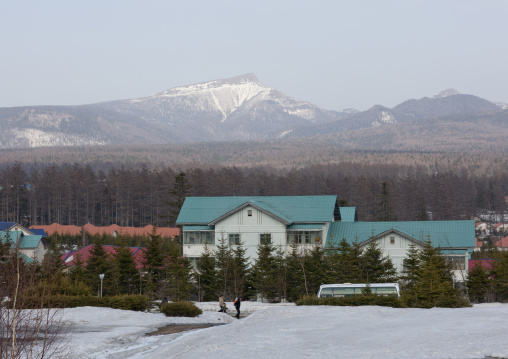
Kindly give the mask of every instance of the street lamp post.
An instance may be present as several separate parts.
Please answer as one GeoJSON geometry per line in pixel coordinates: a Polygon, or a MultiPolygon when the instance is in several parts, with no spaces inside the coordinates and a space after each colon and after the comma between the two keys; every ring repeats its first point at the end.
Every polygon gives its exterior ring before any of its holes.
{"type": "Polygon", "coordinates": [[[101,293],[100,297],[102,297],[102,291],[103,293],[102,287],[103,289],[103,284],[104,274],[99,274],[99,275],[101,282],[101,289],[100,293],[101,293]]]}

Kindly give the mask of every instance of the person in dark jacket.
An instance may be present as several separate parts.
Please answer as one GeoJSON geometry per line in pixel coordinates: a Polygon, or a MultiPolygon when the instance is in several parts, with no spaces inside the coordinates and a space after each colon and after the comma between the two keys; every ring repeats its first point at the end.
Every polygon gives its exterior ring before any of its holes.
{"type": "Polygon", "coordinates": [[[239,297],[235,299],[234,304],[235,308],[237,312],[237,313],[235,317],[238,319],[240,318],[240,314],[241,298],[239,297]]]}

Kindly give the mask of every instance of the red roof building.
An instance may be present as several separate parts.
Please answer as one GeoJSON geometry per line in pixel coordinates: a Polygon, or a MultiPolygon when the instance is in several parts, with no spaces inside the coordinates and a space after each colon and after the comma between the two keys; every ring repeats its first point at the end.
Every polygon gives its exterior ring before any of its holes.
{"type": "Polygon", "coordinates": [[[477,265],[480,265],[484,267],[484,269],[489,270],[495,265],[496,261],[492,259],[487,259],[475,260],[472,259],[468,260],[468,269],[470,273],[477,265]]]}
{"type": "Polygon", "coordinates": [[[508,236],[501,238],[495,241],[495,245],[500,249],[504,250],[508,250],[508,236]]]}
{"type": "MultiPolygon", "coordinates": [[[[123,227],[116,225],[112,225],[105,227],[99,227],[91,224],[87,224],[81,227],[72,225],[62,225],[55,223],[49,225],[37,225],[29,227],[31,229],[43,229],[47,234],[49,236],[55,233],[73,235],[80,235],[84,231],[90,235],[101,234],[116,236],[122,235],[131,236],[148,236],[153,232],[153,225],[148,225],[144,227],[123,227]]],[[[172,238],[179,235],[179,228],[161,227],[157,227],[156,233],[165,238],[172,238]]]]}
{"type": "MultiPolygon", "coordinates": [[[[61,259],[66,266],[73,266],[78,257],[85,266],[90,256],[90,251],[94,245],[89,245],[78,250],[71,251],[61,256],[61,259]]],[[[142,265],[144,258],[144,247],[129,247],[135,262],[138,269],[142,267],[142,265]]],[[[108,255],[113,256],[117,253],[115,249],[120,247],[108,245],[103,245],[104,249],[108,255]]]]}

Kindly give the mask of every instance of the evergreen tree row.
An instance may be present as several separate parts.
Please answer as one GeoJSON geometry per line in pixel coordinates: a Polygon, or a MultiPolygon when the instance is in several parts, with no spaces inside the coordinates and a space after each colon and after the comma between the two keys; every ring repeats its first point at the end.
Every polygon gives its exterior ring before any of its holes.
{"type": "MultiPolygon", "coordinates": [[[[429,239],[422,250],[411,247],[404,262],[404,271],[398,277],[390,259],[382,256],[382,252],[373,241],[361,251],[357,244],[351,245],[344,239],[331,248],[303,250],[295,245],[289,255],[285,255],[280,249],[269,243],[258,246],[257,260],[251,261],[246,256],[243,245],[230,246],[226,239],[219,240],[214,253],[207,247],[198,261],[194,270],[190,260],[180,255],[177,241],[163,240],[153,232],[146,244],[144,259],[141,267],[137,267],[124,239],[111,255],[105,251],[100,237],[95,240],[86,267],[78,257],[70,271],[65,271],[59,250],[60,246],[55,239],[42,264],[22,264],[27,268],[26,272],[36,273],[37,281],[30,286],[34,292],[43,287],[45,291],[56,294],[109,296],[124,294],[143,294],[154,300],[168,299],[173,301],[182,300],[216,301],[221,293],[230,299],[240,296],[248,300],[261,300],[271,302],[289,301],[293,302],[303,297],[316,295],[321,284],[334,283],[372,283],[397,282],[401,284],[402,301],[406,306],[428,308],[436,306],[447,307],[457,307],[467,305],[464,294],[454,287],[450,266],[437,248],[432,247],[429,239]],[[104,280],[101,287],[100,274],[104,274],[104,280]]],[[[508,301],[508,252],[498,253],[497,261],[489,270],[477,265],[472,272],[467,283],[469,296],[473,302],[496,301],[508,301]]],[[[16,260],[5,243],[0,248],[0,265],[7,274],[9,264],[16,260]]]]}
{"type": "Polygon", "coordinates": [[[90,223],[99,226],[112,225],[143,227],[152,223],[162,227],[174,222],[174,209],[168,203],[178,204],[183,198],[177,195],[183,191],[189,196],[239,196],[336,195],[350,206],[357,207],[360,221],[385,220],[447,220],[470,219],[481,213],[501,215],[506,212],[505,196],[508,192],[508,172],[498,171],[489,176],[476,176],[465,170],[461,172],[433,172],[429,174],[428,168],[406,165],[387,165],[347,163],[313,166],[282,172],[266,167],[252,168],[220,167],[188,168],[183,172],[162,166],[151,169],[143,165],[138,168],[110,168],[107,172],[78,164],[23,167],[19,162],[0,170],[0,219],[19,223],[26,226],[56,223],[81,226],[90,223]],[[190,187],[178,187],[178,176],[184,173],[190,187]]]}

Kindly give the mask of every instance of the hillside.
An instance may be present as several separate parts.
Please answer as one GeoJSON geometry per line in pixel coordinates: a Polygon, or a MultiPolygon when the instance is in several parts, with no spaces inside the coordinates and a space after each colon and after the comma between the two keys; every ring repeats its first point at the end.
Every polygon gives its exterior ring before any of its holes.
{"type": "Polygon", "coordinates": [[[297,153],[325,148],[386,151],[506,151],[505,139],[508,132],[507,110],[505,104],[496,104],[472,95],[461,94],[452,89],[445,90],[431,98],[410,99],[392,108],[377,105],[364,112],[350,109],[341,112],[322,109],[308,102],[288,97],[275,89],[265,86],[252,73],[240,76],[169,89],[147,97],[77,106],[49,106],[0,108],[0,149],[122,145],[136,146],[196,143],[211,143],[242,142],[241,148],[256,146],[245,141],[262,141],[261,151],[266,152],[265,146],[293,151],[294,141],[298,143],[297,153]]]}

